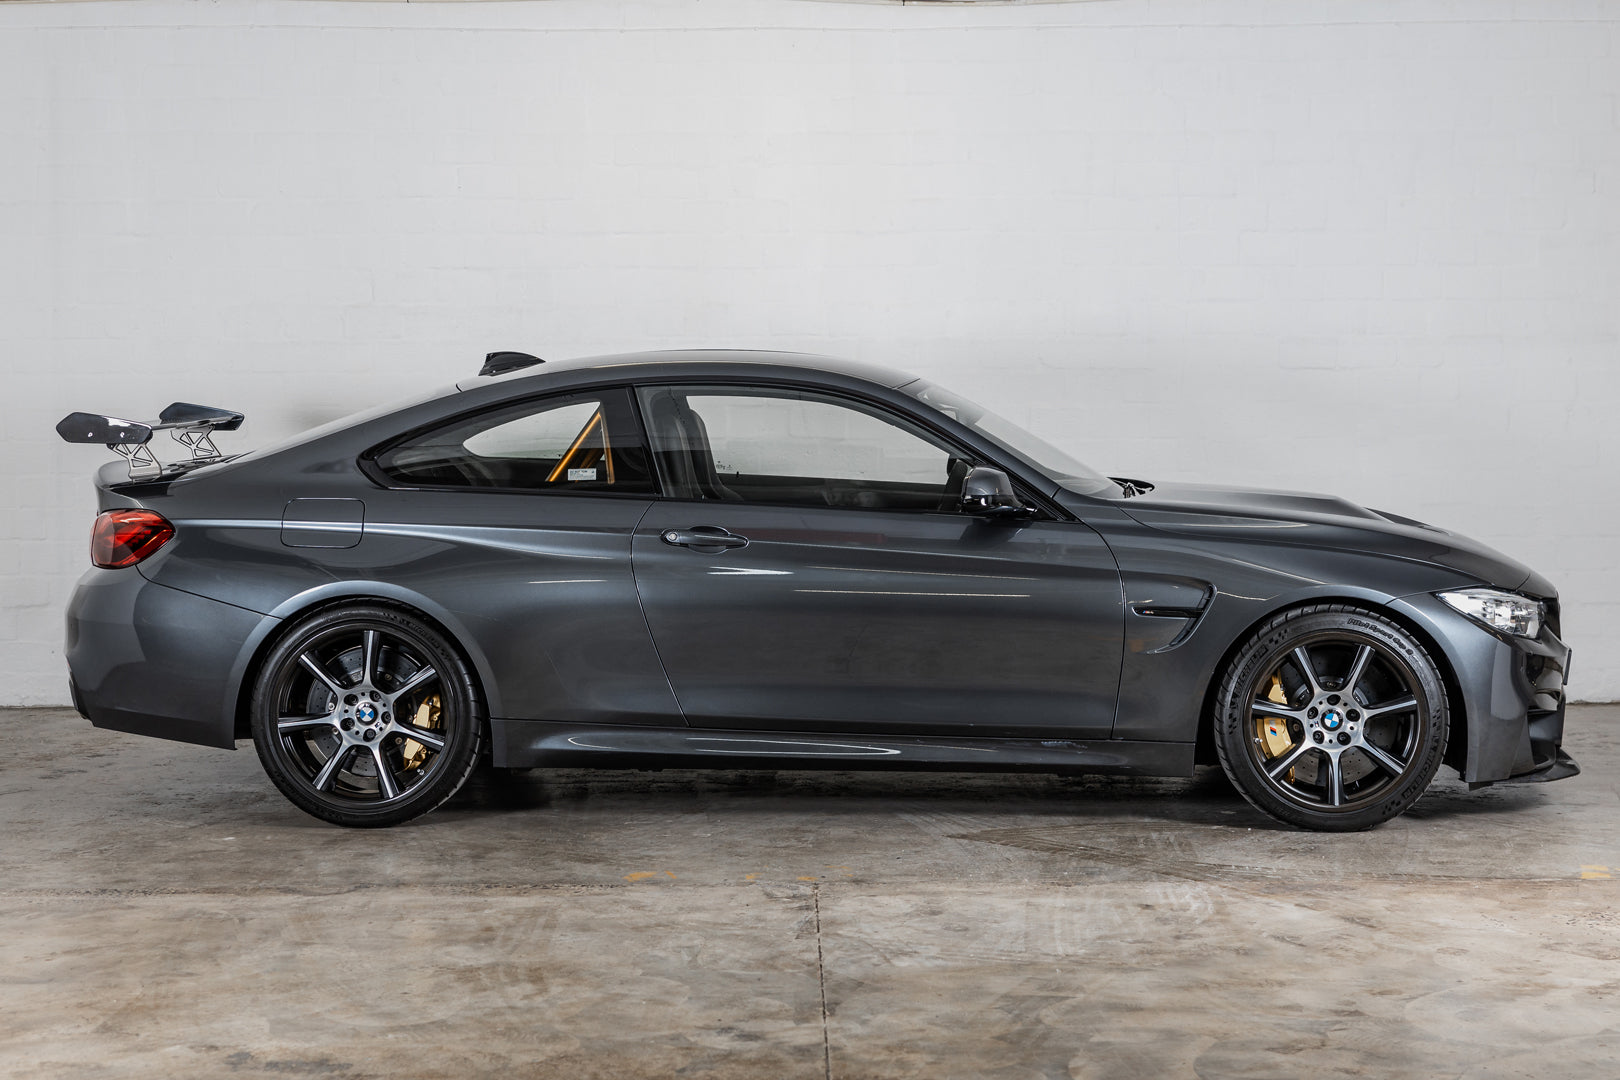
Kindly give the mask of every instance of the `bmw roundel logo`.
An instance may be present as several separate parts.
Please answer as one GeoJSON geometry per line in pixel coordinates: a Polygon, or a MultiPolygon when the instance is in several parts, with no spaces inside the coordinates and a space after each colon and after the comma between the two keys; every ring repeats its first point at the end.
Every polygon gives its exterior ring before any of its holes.
{"type": "Polygon", "coordinates": [[[1343,718],[1340,713],[1334,710],[1328,710],[1323,715],[1323,727],[1331,731],[1339,729],[1343,722],[1343,718]]]}
{"type": "Polygon", "coordinates": [[[375,711],[372,705],[367,704],[359,707],[357,711],[357,718],[363,723],[368,723],[372,721],[375,715],[375,711]]]}

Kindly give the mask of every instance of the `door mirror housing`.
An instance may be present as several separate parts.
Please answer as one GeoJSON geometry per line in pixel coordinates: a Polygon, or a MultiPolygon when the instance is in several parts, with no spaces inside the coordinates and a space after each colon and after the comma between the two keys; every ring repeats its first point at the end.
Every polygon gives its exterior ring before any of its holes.
{"type": "Polygon", "coordinates": [[[1010,478],[1001,470],[985,466],[975,466],[964,477],[961,498],[962,512],[995,519],[1026,519],[1034,516],[1036,510],[1023,504],[1017,495],[1010,478]]]}

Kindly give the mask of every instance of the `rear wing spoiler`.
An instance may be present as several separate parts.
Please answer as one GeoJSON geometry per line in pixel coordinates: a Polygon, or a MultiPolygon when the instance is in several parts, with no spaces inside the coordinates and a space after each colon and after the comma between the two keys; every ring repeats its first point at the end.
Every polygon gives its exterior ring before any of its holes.
{"type": "Polygon", "coordinates": [[[71,443],[102,444],[127,460],[132,480],[144,470],[161,472],[162,465],[153,454],[149,444],[154,432],[168,430],[174,440],[187,448],[192,461],[201,463],[223,457],[211,437],[214,431],[236,431],[244,421],[243,413],[177,401],[162,410],[157,421],[133,421],[107,415],[82,412],[71,413],[56,425],[56,431],[64,441],[71,443]]]}

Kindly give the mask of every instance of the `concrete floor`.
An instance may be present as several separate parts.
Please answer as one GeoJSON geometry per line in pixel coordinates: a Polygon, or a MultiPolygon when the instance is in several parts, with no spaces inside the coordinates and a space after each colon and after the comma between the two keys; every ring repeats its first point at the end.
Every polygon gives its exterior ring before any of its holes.
{"type": "Polygon", "coordinates": [[[1408,815],[1368,834],[1323,837],[1271,826],[1212,775],[1186,781],[851,773],[533,773],[507,784],[485,776],[452,804],[414,825],[377,833],[340,830],[302,815],[273,790],[246,743],[236,754],[97,731],[66,710],[0,711],[0,1075],[8,1077],[667,1077],[1260,1078],[1620,1077],[1620,706],[1573,708],[1566,745],[1587,771],[1568,782],[1472,792],[1445,779],[1408,815]]]}

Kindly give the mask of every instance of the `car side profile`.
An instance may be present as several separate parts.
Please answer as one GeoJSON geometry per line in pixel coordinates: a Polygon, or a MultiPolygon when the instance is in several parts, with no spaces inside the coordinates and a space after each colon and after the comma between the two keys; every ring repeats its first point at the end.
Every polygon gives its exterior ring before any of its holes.
{"type": "Polygon", "coordinates": [[[128,460],[101,467],[92,559],[67,608],[67,652],[74,705],[96,726],[225,748],[250,737],[272,782],[299,808],[341,826],[389,826],[426,813],[453,795],[481,759],[503,769],[547,766],[1015,770],[1182,776],[1217,762],[1251,804],[1282,822],[1317,830],[1363,830],[1404,812],[1446,763],[1471,784],[1552,780],[1579,772],[1561,746],[1569,651],[1559,638],[1559,597],[1549,581],[1486,546],[1426,524],[1325,496],[1110,478],[970,402],[906,373],[818,356],[691,350],[544,363],[517,353],[491,354],[482,374],[416,400],[347,418],[266,449],[221,456],[211,435],[240,426],[242,414],[177,402],[152,423],[75,412],[57,428],[68,441],[105,444],[128,460]],[[185,447],[185,461],[160,464],[150,443],[164,429],[185,447]]]}

